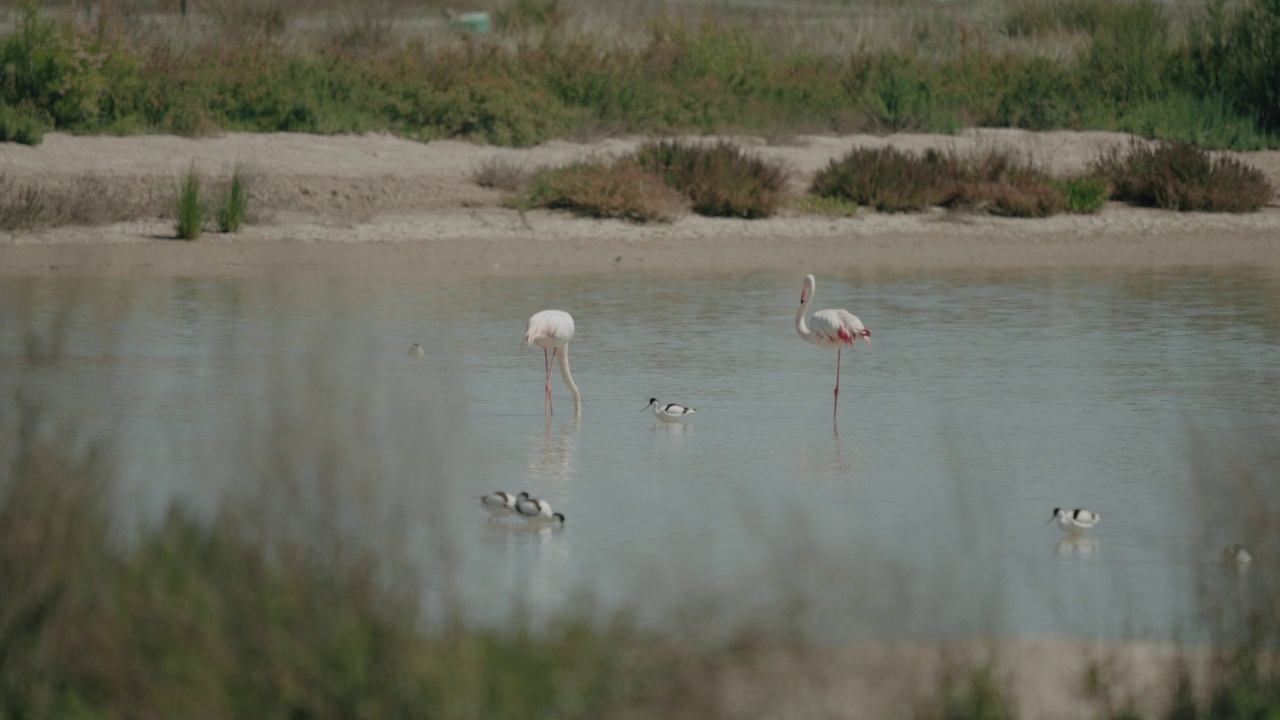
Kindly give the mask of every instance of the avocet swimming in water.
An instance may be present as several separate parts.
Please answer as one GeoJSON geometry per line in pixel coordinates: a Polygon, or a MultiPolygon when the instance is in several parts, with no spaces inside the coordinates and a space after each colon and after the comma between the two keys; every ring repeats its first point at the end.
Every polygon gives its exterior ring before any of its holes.
{"type": "Polygon", "coordinates": [[[517,501],[515,508],[518,515],[531,524],[541,524],[550,523],[563,525],[565,521],[565,516],[558,512],[553,512],[550,504],[546,500],[531,498],[526,495],[517,501]]]}
{"type": "Polygon", "coordinates": [[[652,409],[653,413],[656,417],[664,422],[674,423],[682,421],[684,418],[697,412],[696,409],[684,406],[674,403],[662,404],[655,398],[651,398],[648,405],[645,409],[652,409]]]}
{"type": "Polygon", "coordinates": [[[529,498],[528,492],[522,492],[517,496],[504,491],[498,491],[477,498],[482,507],[490,513],[493,518],[505,517],[514,513],[518,502],[529,498]]]}
{"type": "Polygon", "coordinates": [[[409,355],[415,357],[422,357],[425,351],[421,345],[417,343],[413,343],[409,350],[409,355]]]}
{"type": "Polygon", "coordinates": [[[1100,514],[1088,510],[1077,508],[1070,511],[1055,507],[1053,516],[1048,523],[1056,520],[1060,529],[1069,533],[1076,534],[1093,527],[1100,521],[1100,514]]]}

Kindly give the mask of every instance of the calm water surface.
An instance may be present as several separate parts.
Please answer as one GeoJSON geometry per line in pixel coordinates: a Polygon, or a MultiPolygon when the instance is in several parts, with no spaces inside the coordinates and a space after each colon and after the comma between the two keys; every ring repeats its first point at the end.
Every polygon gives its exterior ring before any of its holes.
{"type": "MultiPolygon", "coordinates": [[[[976,634],[1191,637],[1222,546],[1245,538],[1230,493],[1211,490],[1190,449],[1227,456],[1280,426],[1280,278],[1242,271],[904,274],[819,273],[815,308],[847,307],[872,328],[874,347],[844,354],[838,426],[830,417],[836,354],[801,342],[793,329],[803,272],[673,278],[632,274],[530,279],[506,276],[437,282],[304,276],[273,279],[0,280],[7,314],[0,322],[6,395],[18,386],[89,435],[115,438],[120,478],[114,505],[123,534],[154,521],[175,501],[210,515],[224,500],[246,501],[282,533],[302,533],[322,520],[417,571],[430,611],[457,600],[472,619],[495,622],[519,611],[546,618],[587,598],[601,611],[628,609],[647,623],[671,623],[676,609],[723,623],[784,619],[823,639],[933,638],[976,634]],[[541,350],[517,347],[529,314],[548,307],[568,310],[578,321],[570,355],[585,407],[578,422],[558,373],[553,382],[557,414],[543,417],[541,350]],[[496,489],[531,491],[569,516],[565,529],[533,533],[517,521],[489,522],[471,497],[496,489]],[[1055,506],[1092,508],[1104,517],[1086,541],[1069,544],[1048,520],[1055,506]],[[700,409],[687,425],[662,425],[643,408],[651,395],[700,409]],[[427,347],[421,359],[407,354],[412,341],[427,347]],[[1206,511],[1206,496],[1227,507],[1206,511]]],[[[1215,592],[1248,594],[1248,577],[1224,582],[1215,592]]]]}

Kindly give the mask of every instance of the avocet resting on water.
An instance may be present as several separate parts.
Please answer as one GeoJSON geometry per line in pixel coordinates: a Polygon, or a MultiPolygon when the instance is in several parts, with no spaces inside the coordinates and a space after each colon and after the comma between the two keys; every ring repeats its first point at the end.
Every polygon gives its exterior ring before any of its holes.
{"type": "Polygon", "coordinates": [[[664,422],[674,423],[679,422],[689,415],[696,413],[696,409],[673,403],[665,404],[660,404],[656,398],[651,398],[648,405],[645,409],[652,408],[653,413],[656,417],[664,422]]]}
{"type": "Polygon", "coordinates": [[[424,350],[421,345],[417,343],[413,343],[409,351],[409,355],[416,357],[422,357],[424,354],[424,350]]]}
{"type": "Polygon", "coordinates": [[[1053,517],[1048,522],[1056,520],[1060,529],[1069,533],[1075,534],[1095,526],[1100,520],[1100,514],[1087,510],[1078,508],[1069,511],[1059,508],[1055,508],[1053,517]]]}
{"type": "Polygon", "coordinates": [[[526,497],[518,500],[516,504],[516,510],[517,514],[531,524],[546,523],[554,523],[563,525],[565,521],[564,515],[558,512],[553,512],[549,503],[544,500],[526,497]]]}
{"type": "Polygon", "coordinates": [[[504,491],[498,491],[477,498],[483,508],[489,512],[494,517],[502,517],[510,515],[515,512],[517,503],[529,497],[527,492],[521,492],[517,497],[504,491]]]}

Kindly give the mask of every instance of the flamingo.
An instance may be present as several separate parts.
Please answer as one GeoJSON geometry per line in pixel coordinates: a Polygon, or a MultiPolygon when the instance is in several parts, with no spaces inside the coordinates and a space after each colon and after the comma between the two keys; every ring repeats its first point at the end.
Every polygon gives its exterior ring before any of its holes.
{"type": "Polygon", "coordinates": [[[801,338],[822,348],[837,350],[837,373],[833,404],[833,418],[835,418],[838,401],[840,370],[840,356],[843,346],[847,345],[852,348],[858,338],[864,339],[870,348],[870,332],[856,316],[843,309],[827,309],[814,312],[806,322],[805,313],[815,294],[816,281],[813,275],[809,273],[804,280],[800,307],[796,316],[796,329],[801,338]]]}
{"type": "Polygon", "coordinates": [[[575,416],[581,416],[581,403],[579,389],[573,380],[570,371],[568,353],[568,345],[574,334],[575,328],[573,318],[569,313],[558,310],[545,310],[534,314],[529,321],[521,345],[532,344],[544,349],[544,362],[546,369],[546,411],[553,415],[551,388],[551,368],[559,353],[559,363],[563,380],[573,395],[575,406],[575,416]],[[551,356],[547,356],[547,349],[551,349],[551,356]]]}

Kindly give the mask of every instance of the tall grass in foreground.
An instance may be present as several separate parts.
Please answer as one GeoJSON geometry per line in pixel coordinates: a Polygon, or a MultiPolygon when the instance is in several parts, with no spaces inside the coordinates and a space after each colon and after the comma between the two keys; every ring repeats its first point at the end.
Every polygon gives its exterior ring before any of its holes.
{"type": "Polygon", "coordinates": [[[185,240],[193,240],[199,237],[203,229],[204,217],[204,209],[201,194],[201,177],[193,164],[181,181],[175,199],[175,229],[178,238],[185,240]]]}
{"type": "Polygon", "coordinates": [[[252,540],[250,530],[228,515],[206,525],[177,510],[135,547],[115,551],[104,508],[103,466],[95,454],[76,460],[63,447],[26,436],[3,480],[0,496],[0,583],[0,706],[5,717],[95,717],[120,713],[135,717],[280,717],[353,718],[598,717],[621,700],[623,660],[632,641],[624,631],[567,622],[536,638],[517,632],[452,630],[428,639],[417,627],[416,595],[392,591],[379,581],[372,557],[323,558],[307,547],[285,544],[268,547],[252,540]]]}

